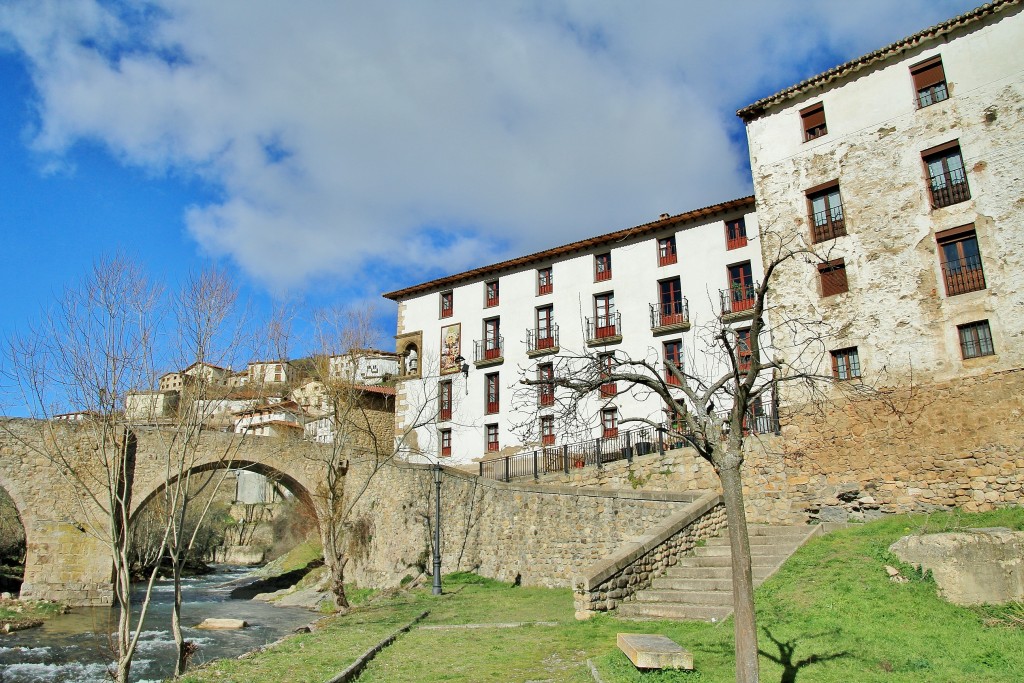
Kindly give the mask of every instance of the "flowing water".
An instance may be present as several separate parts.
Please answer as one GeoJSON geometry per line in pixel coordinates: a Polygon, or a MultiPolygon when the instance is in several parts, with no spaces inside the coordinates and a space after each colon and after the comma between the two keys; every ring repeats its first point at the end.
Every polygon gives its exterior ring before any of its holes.
{"type": "MultiPolygon", "coordinates": [[[[110,660],[110,635],[116,627],[116,611],[108,608],[75,608],[72,613],[53,618],[40,627],[0,637],[0,683],[99,683],[107,681],[106,667],[110,660]]],[[[274,641],[317,618],[317,614],[306,609],[294,607],[275,607],[262,602],[229,599],[227,582],[240,577],[248,569],[220,566],[215,574],[183,580],[182,617],[185,638],[200,645],[192,664],[219,658],[234,657],[274,641]],[[207,617],[244,619],[250,624],[247,628],[235,631],[198,630],[194,627],[207,617]]],[[[169,580],[155,583],[153,598],[132,668],[132,682],[159,681],[173,674],[175,648],[169,627],[174,588],[169,580]]]]}

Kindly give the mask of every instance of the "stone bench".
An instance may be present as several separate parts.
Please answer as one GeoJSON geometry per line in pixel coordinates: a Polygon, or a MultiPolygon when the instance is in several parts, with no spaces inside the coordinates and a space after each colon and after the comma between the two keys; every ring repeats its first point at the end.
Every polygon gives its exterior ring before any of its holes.
{"type": "Polygon", "coordinates": [[[649,634],[617,633],[617,645],[638,669],[676,669],[693,670],[693,658],[692,654],[670,639],[661,635],[649,634]]]}

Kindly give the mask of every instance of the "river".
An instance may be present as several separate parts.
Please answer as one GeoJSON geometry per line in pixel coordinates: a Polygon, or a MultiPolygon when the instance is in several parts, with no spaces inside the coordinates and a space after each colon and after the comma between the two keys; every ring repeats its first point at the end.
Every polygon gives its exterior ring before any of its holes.
{"type": "MultiPolygon", "coordinates": [[[[0,637],[0,683],[103,683],[109,681],[104,670],[110,659],[110,634],[116,624],[116,612],[109,608],[76,608],[71,613],[53,618],[40,627],[0,637]]],[[[310,610],[294,607],[275,607],[262,602],[230,599],[225,583],[244,574],[248,568],[219,566],[215,574],[187,579],[183,583],[183,618],[185,638],[197,642],[199,649],[193,660],[195,664],[219,658],[234,657],[274,641],[319,617],[310,610]],[[245,629],[234,631],[211,631],[192,628],[208,617],[244,618],[250,625],[245,629]]],[[[162,581],[155,584],[153,598],[132,668],[132,682],[159,681],[172,675],[175,650],[169,626],[173,594],[171,581],[162,581]]]]}

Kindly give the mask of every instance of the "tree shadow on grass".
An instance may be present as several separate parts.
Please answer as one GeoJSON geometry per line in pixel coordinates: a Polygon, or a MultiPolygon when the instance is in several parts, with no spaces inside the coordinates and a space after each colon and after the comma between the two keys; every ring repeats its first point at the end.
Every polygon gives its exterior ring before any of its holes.
{"type": "Polygon", "coordinates": [[[759,648],[759,654],[783,667],[783,673],[779,683],[796,683],[798,671],[811,665],[850,656],[849,652],[843,651],[830,654],[812,654],[797,661],[793,660],[799,642],[794,638],[784,641],[777,639],[768,629],[762,629],[769,640],[773,641],[779,652],[777,656],[769,653],[759,648]]]}

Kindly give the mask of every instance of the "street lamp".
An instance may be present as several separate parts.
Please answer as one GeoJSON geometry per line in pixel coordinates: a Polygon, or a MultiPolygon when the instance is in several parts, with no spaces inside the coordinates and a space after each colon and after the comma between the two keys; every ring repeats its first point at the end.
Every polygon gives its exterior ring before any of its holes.
{"type": "Polygon", "coordinates": [[[439,463],[435,463],[432,470],[435,487],[435,507],[433,557],[433,580],[432,595],[442,595],[441,576],[440,533],[441,512],[440,495],[442,476],[442,469],[439,463]]]}

